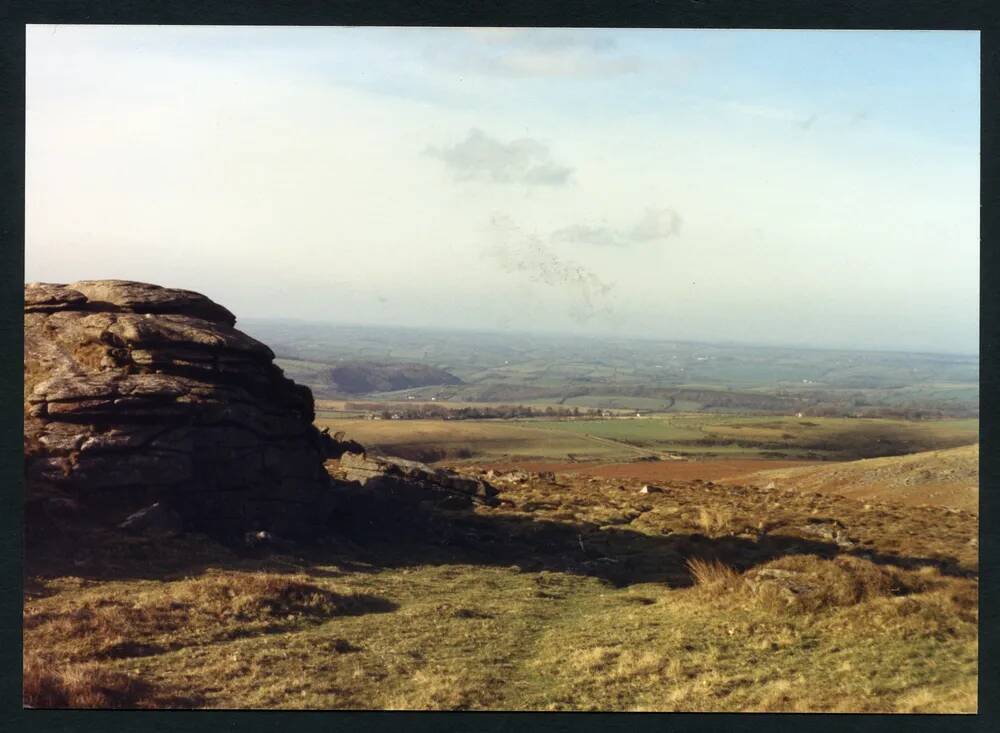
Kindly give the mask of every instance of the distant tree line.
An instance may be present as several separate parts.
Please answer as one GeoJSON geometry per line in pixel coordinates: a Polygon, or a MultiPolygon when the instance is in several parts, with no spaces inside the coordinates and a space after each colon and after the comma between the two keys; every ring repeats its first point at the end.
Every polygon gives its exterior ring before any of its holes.
{"type": "Polygon", "coordinates": [[[599,417],[602,413],[601,409],[591,408],[546,406],[545,408],[517,405],[477,406],[471,407],[448,407],[441,405],[418,404],[387,407],[383,404],[371,403],[349,402],[344,406],[349,410],[364,410],[376,414],[383,419],[447,419],[458,420],[481,419],[505,419],[547,417],[553,418],[572,417],[599,417]]]}

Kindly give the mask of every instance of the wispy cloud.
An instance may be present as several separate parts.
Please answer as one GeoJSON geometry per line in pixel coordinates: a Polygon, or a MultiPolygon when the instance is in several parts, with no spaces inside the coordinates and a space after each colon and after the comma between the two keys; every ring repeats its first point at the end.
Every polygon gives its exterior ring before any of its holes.
{"type": "Polygon", "coordinates": [[[611,315],[611,309],[607,299],[615,284],[605,281],[585,265],[561,256],[552,250],[539,236],[523,233],[507,215],[497,214],[491,219],[491,228],[498,237],[498,243],[487,251],[503,272],[524,275],[531,282],[562,290],[571,297],[569,315],[579,322],[586,322],[599,315],[611,315]]]}
{"type": "Polygon", "coordinates": [[[551,234],[551,240],[560,243],[568,243],[607,247],[620,247],[627,246],[629,242],[620,230],[605,226],[594,226],[583,224],[579,224],[558,229],[551,234]]]}
{"type": "Polygon", "coordinates": [[[474,43],[456,46],[435,46],[428,50],[428,59],[433,63],[455,70],[494,76],[525,77],[596,77],[613,76],[639,71],[642,62],[635,56],[621,54],[616,41],[612,38],[590,32],[586,33],[545,29],[484,28],[466,30],[467,35],[474,43]]]}
{"type": "Polygon", "coordinates": [[[530,185],[562,185],[567,183],[572,173],[572,168],[552,161],[548,146],[533,138],[521,138],[505,143],[489,136],[480,130],[472,128],[464,140],[451,146],[426,148],[425,154],[443,161],[459,180],[486,180],[498,183],[518,183],[530,185]]]}
{"type": "Polygon", "coordinates": [[[744,116],[784,123],[790,123],[802,130],[807,131],[813,127],[820,117],[819,113],[804,114],[800,111],[789,108],[729,101],[721,103],[723,108],[731,112],[744,116]]]}
{"type": "Polygon", "coordinates": [[[682,221],[680,214],[671,208],[648,208],[633,226],[625,228],[616,228],[603,225],[596,226],[585,224],[578,224],[555,230],[550,237],[553,242],[605,247],[628,247],[636,244],[660,241],[679,235],[682,221]]]}
{"type": "Polygon", "coordinates": [[[675,211],[668,208],[648,208],[630,232],[630,237],[633,241],[644,242],[660,240],[679,234],[681,225],[681,216],[675,211]]]}

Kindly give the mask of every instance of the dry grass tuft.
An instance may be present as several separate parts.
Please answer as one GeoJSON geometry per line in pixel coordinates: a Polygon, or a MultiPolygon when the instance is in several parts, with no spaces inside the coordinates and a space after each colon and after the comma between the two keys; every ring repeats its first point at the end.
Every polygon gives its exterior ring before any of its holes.
{"type": "Polygon", "coordinates": [[[638,495],[638,481],[590,481],[562,473],[558,485],[535,478],[502,487],[503,505],[448,517],[448,526],[479,538],[471,548],[459,542],[442,547],[392,537],[327,548],[306,560],[240,558],[194,538],[141,545],[132,537],[101,550],[90,543],[93,572],[74,565],[34,574],[25,604],[26,704],[112,707],[186,706],[165,701],[166,694],[198,699],[203,707],[248,708],[770,711],[947,712],[974,710],[978,670],[976,517],[942,510],[862,504],[837,497],[733,487],[672,486],[670,492],[649,498],[638,495]],[[801,530],[821,518],[848,532],[858,551],[921,570],[900,569],[847,555],[825,560],[845,548],[801,530]]]}
{"type": "Polygon", "coordinates": [[[814,612],[837,607],[852,606],[871,599],[903,594],[915,590],[915,583],[904,577],[904,572],[894,568],[876,565],[869,561],[849,556],[839,556],[832,560],[823,559],[813,555],[793,555],[780,558],[747,572],[746,584],[759,604],[774,611],[786,610],[814,612]]]}
{"type": "Polygon", "coordinates": [[[342,598],[309,582],[308,576],[287,576],[270,573],[232,573],[207,575],[181,585],[175,597],[178,601],[198,606],[199,610],[224,618],[230,617],[240,620],[268,619],[291,614],[329,616],[350,611],[350,598],[342,598]]]}
{"type": "Polygon", "coordinates": [[[703,530],[709,537],[715,537],[730,532],[734,526],[734,513],[731,507],[723,505],[700,506],[696,522],[696,526],[703,530]]]}
{"type": "Polygon", "coordinates": [[[735,569],[717,560],[705,560],[698,558],[692,558],[687,561],[687,566],[696,585],[700,588],[715,591],[723,590],[732,591],[740,587],[741,576],[735,569]]]}
{"type": "Polygon", "coordinates": [[[35,650],[61,649],[65,659],[79,662],[92,660],[151,656],[174,648],[238,637],[301,621],[317,622],[330,617],[389,610],[381,599],[360,595],[340,595],[311,584],[306,576],[291,576],[262,572],[213,572],[197,578],[157,584],[144,591],[96,598],[87,595],[58,606],[45,604],[24,611],[25,644],[35,650]]]}
{"type": "Polygon", "coordinates": [[[135,708],[151,702],[151,687],[142,681],[123,673],[104,669],[95,664],[75,665],[60,670],[53,668],[50,662],[34,654],[26,654],[23,661],[23,706],[34,708],[135,708]]]}

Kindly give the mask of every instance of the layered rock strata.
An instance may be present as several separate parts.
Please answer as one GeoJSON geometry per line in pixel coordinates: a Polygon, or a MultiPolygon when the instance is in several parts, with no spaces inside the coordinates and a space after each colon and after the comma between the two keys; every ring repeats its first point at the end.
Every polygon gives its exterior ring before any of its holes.
{"type": "Polygon", "coordinates": [[[159,501],[179,514],[188,528],[233,535],[252,530],[267,530],[289,536],[309,535],[321,529],[332,510],[332,483],[324,468],[324,444],[315,426],[312,393],[284,377],[268,347],[236,329],[232,312],[197,293],[137,282],[107,280],[57,284],[34,283],[25,286],[24,345],[24,445],[28,511],[72,513],[72,507],[115,523],[137,510],[159,501]]]}

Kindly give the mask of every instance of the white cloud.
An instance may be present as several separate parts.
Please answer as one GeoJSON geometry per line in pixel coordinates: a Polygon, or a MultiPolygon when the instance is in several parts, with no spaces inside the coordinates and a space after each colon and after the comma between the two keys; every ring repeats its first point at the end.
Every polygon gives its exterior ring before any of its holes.
{"type": "MultiPolygon", "coordinates": [[[[179,28],[153,55],[123,27],[101,31],[118,39],[113,45],[100,42],[94,30],[29,30],[27,84],[26,278],[63,281],[95,277],[127,277],[201,290],[243,316],[277,316],[423,325],[599,330],[688,338],[773,338],[819,342],[834,332],[838,339],[895,347],[920,344],[941,349],[974,349],[978,293],[978,161],[974,153],[878,126],[879,119],[852,126],[792,95],[776,103],[728,110],[703,96],[683,105],[641,74],[591,81],[594,77],[484,75],[475,78],[427,64],[393,73],[394,52],[371,42],[368,53],[388,59],[377,71],[359,64],[353,50],[367,38],[354,34],[350,53],[337,45],[337,28],[297,52],[296,63],[271,64],[286,51],[270,49],[266,61],[251,53],[216,54],[189,49],[179,28]],[[377,92],[412,78],[426,78],[428,88],[469,91],[468,106],[448,106],[377,92]],[[482,224],[496,210],[507,211],[520,229],[497,249],[497,230],[482,224]],[[349,88],[323,72],[341,59],[340,75],[360,80],[349,88]],[[578,103],[594,91],[602,113],[582,114],[578,103]],[[616,90],[627,108],[605,103],[601,94],[616,90]],[[806,135],[794,126],[820,114],[806,135]],[[913,323],[928,324],[923,342],[913,323]],[[455,177],[484,185],[455,185],[455,177]]],[[[579,54],[605,60],[622,59],[648,47],[541,39],[519,29],[483,44],[493,56],[579,54]]],[[[493,32],[466,32],[464,41],[493,32]]],[[[205,44],[222,42],[220,29],[205,44]]]]}
{"type": "Polygon", "coordinates": [[[427,57],[432,63],[456,73],[475,73],[492,76],[521,78],[540,77],[592,78],[609,77],[638,72],[644,67],[641,60],[637,55],[621,53],[615,40],[607,35],[554,29],[530,29],[484,28],[463,30],[475,43],[434,45],[427,50],[427,57]]]}
{"type": "Polygon", "coordinates": [[[427,154],[444,162],[460,180],[487,180],[497,183],[520,183],[530,185],[562,185],[568,182],[573,168],[552,161],[548,146],[533,138],[521,138],[505,143],[489,136],[478,129],[471,129],[464,140],[451,146],[426,148],[427,154]]]}
{"type": "Polygon", "coordinates": [[[633,226],[625,228],[617,228],[606,225],[577,224],[558,229],[551,234],[551,241],[595,246],[621,248],[643,243],[662,241],[679,234],[682,220],[680,214],[673,209],[652,207],[647,209],[633,226]]]}

